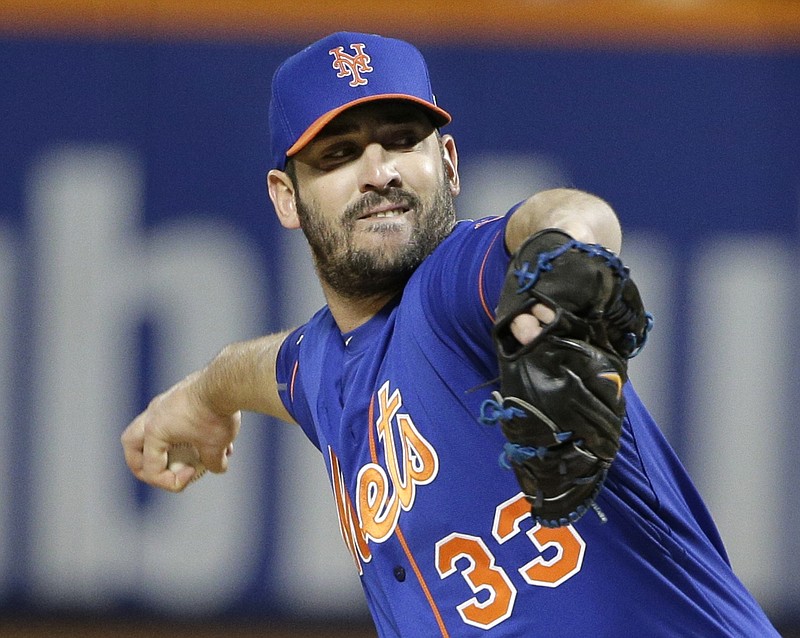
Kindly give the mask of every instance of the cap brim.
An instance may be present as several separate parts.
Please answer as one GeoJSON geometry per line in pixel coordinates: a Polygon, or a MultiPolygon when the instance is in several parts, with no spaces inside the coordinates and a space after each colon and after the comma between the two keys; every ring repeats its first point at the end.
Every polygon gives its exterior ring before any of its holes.
{"type": "Polygon", "coordinates": [[[380,100],[389,100],[393,99],[411,102],[423,107],[432,118],[433,123],[437,128],[449,123],[452,119],[449,113],[428,101],[418,97],[405,94],[382,94],[363,97],[352,101],[325,113],[312,123],[297,140],[286,152],[286,157],[291,157],[300,151],[329,123],[342,112],[360,104],[380,100]]]}

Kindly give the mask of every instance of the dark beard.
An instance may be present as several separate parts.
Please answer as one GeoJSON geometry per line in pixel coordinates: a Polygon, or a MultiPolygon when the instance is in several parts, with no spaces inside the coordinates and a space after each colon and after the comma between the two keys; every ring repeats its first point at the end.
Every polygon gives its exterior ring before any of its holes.
{"type": "Polygon", "coordinates": [[[452,230],[455,220],[455,208],[448,181],[444,180],[431,202],[426,205],[414,194],[398,188],[391,188],[384,194],[369,192],[355,205],[347,209],[340,228],[325,222],[313,207],[307,205],[297,195],[297,206],[301,227],[311,248],[319,277],[339,295],[352,299],[369,299],[399,292],[419,265],[452,230]],[[410,241],[401,251],[390,257],[352,247],[352,236],[356,221],[363,211],[387,201],[406,204],[415,211],[415,222],[410,241]]]}

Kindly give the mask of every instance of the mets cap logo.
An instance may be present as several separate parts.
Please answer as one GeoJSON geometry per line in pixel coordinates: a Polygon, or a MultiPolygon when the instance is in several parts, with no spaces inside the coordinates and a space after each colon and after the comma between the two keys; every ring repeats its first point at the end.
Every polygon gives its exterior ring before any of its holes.
{"type": "Polygon", "coordinates": [[[340,46],[332,49],[328,53],[334,57],[332,65],[338,72],[337,77],[342,78],[351,76],[352,78],[348,86],[355,87],[368,84],[368,79],[364,78],[361,74],[372,72],[373,68],[370,66],[371,58],[364,51],[365,43],[354,43],[349,46],[355,54],[353,55],[344,52],[344,47],[340,46]]]}

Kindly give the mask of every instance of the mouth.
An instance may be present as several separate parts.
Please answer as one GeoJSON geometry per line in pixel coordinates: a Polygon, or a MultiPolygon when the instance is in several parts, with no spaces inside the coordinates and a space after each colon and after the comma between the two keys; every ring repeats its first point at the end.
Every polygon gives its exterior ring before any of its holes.
{"type": "Polygon", "coordinates": [[[410,207],[404,204],[387,204],[385,205],[371,208],[358,217],[359,220],[374,220],[398,218],[409,212],[410,207]]]}

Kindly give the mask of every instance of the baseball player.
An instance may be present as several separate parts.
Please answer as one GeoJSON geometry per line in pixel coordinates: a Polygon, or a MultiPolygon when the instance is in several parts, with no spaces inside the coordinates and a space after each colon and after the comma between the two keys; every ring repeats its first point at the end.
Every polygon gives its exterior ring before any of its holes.
{"type": "Polygon", "coordinates": [[[614,211],[602,200],[577,190],[557,189],[536,194],[504,215],[456,223],[453,201],[459,191],[458,156],[454,138],[439,131],[451,118],[434,100],[422,54],[405,41],[346,31],[328,36],[287,59],[274,74],[270,110],[272,167],[266,180],[281,225],[305,232],[327,303],[306,324],[294,330],[228,346],[210,364],[154,399],[121,437],[131,471],[145,482],[177,493],[187,485],[197,470],[168,468],[170,445],[189,442],[210,471],[225,472],[241,410],[259,411],[299,425],[321,453],[332,484],[342,535],[358,571],[380,637],[459,636],[776,636],[775,629],[732,570],[717,530],[689,477],[627,380],[627,361],[643,345],[650,322],[630,273],[618,258],[622,234],[614,211]]]}

